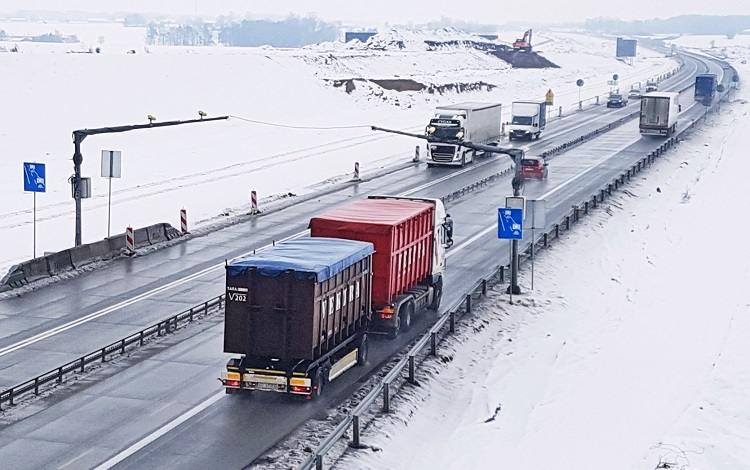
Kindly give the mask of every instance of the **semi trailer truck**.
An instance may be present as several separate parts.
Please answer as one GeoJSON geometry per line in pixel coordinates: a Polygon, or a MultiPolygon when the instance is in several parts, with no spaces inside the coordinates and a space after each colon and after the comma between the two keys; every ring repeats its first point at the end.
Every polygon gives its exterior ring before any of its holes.
{"type": "Polygon", "coordinates": [[[517,101],[512,103],[511,118],[509,129],[509,140],[520,139],[526,139],[531,140],[535,138],[539,139],[542,131],[546,126],[546,101],[517,101]]]}
{"type": "Polygon", "coordinates": [[[310,224],[311,237],[335,237],[372,243],[375,250],[373,258],[371,331],[385,333],[392,338],[409,329],[414,315],[423,308],[438,310],[443,293],[446,249],[452,245],[453,223],[440,199],[386,196],[371,196],[366,199],[354,201],[312,218],[310,224]]]}
{"type": "Polygon", "coordinates": [[[371,315],[372,259],[374,249],[371,243],[342,239],[318,238],[300,238],[276,245],[268,250],[234,260],[226,264],[226,302],[224,340],[224,352],[241,355],[230,360],[219,378],[227,393],[233,394],[254,391],[267,391],[312,398],[321,394],[325,385],[353,366],[366,363],[368,351],[367,331],[371,315]]]}
{"type": "Polygon", "coordinates": [[[462,166],[473,161],[474,157],[482,153],[461,146],[460,141],[467,141],[477,144],[489,144],[500,140],[502,131],[502,103],[484,103],[468,102],[445,106],[437,107],[426,129],[426,135],[444,140],[453,140],[457,143],[427,143],[427,166],[443,165],[454,166],[462,166]]]}
{"type": "Polygon", "coordinates": [[[356,365],[365,363],[368,355],[368,332],[384,332],[393,338],[411,326],[411,316],[424,307],[438,309],[442,299],[445,250],[452,245],[453,223],[440,199],[390,196],[371,196],[366,199],[351,202],[310,219],[311,237],[299,238],[276,245],[267,250],[233,260],[226,265],[226,302],[224,340],[224,352],[239,355],[229,360],[219,379],[228,394],[267,391],[312,398],[320,395],[325,385],[356,365]]]}
{"type": "Polygon", "coordinates": [[[676,130],[678,116],[681,109],[679,102],[679,93],[675,92],[653,92],[642,95],[639,122],[640,133],[644,135],[656,135],[671,136],[676,130]]]}

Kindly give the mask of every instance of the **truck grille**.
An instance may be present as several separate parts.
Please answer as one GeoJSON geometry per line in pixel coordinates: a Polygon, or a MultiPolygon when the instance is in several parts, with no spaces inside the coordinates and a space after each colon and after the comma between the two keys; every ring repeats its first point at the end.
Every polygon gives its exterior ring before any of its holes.
{"type": "Polygon", "coordinates": [[[453,161],[455,150],[455,146],[439,145],[432,149],[432,157],[433,161],[440,162],[449,162],[453,161]]]}

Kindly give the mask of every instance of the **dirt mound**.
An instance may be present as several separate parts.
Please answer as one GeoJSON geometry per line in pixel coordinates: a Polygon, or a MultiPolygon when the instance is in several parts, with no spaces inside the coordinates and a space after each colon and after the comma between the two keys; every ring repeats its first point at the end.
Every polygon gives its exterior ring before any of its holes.
{"type": "Polygon", "coordinates": [[[560,68],[560,67],[542,56],[534,52],[529,52],[506,50],[498,50],[490,52],[491,54],[505,61],[515,68],[560,68]]]}
{"type": "Polygon", "coordinates": [[[408,91],[423,91],[432,94],[442,94],[448,92],[489,91],[497,86],[482,81],[467,83],[451,83],[440,85],[421,83],[411,79],[377,79],[351,78],[347,79],[328,80],[335,87],[345,87],[346,93],[352,93],[356,88],[355,82],[369,82],[378,86],[383,89],[401,92],[408,91]]]}
{"type": "Polygon", "coordinates": [[[489,42],[457,40],[445,41],[439,41],[425,40],[428,50],[432,51],[450,47],[466,47],[475,49],[486,52],[508,63],[515,68],[559,68],[559,66],[540,55],[535,52],[531,52],[515,51],[508,46],[489,42]]]}

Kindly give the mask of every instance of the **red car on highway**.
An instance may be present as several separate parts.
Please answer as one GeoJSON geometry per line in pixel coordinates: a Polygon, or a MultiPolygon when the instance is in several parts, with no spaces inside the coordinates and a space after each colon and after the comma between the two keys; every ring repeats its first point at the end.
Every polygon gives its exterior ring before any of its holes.
{"type": "Polygon", "coordinates": [[[523,178],[529,178],[546,179],[548,174],[547,164],[543,157],[535,156],[526,157],[521,160],[521,174],[523,178]]]}

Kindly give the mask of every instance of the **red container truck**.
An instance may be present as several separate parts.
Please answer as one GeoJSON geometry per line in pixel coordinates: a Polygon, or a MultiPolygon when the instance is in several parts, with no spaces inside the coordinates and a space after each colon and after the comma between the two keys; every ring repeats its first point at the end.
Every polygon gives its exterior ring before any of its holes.
{"type": "Polygon", "coordinates": [[[353,240],[321,238],[302,238],[279,244],[267,250],[232,261],[226,265],[226,298],[224,352],[242,355],[229,361],[219,380],[229,394],[248,391],[270,391],[311,397],[320,395],[324,385],[355,365],[366,363],[368,349],[367,334],[371,313],[372,244],[353,240]]]}
{"type": "Polygon", "coordinates": [[[452,245],[452,221],[446,212],[442,201],[438,199],[382,196],[372,196],[366,199],[351,202],[311,219],[310,223],[311,237],[329,237],[369,242],[374,245],[373,266],[371,331],[385,332],[394,338],[402,331],[410,329],[412,315],[424,306],[435,310],[439,307],[443,290],[443,275],[445,268],[445,249],[452,245]]]}

